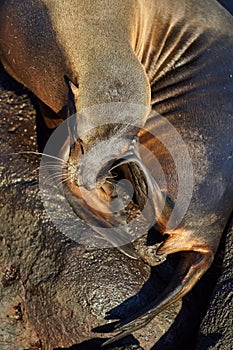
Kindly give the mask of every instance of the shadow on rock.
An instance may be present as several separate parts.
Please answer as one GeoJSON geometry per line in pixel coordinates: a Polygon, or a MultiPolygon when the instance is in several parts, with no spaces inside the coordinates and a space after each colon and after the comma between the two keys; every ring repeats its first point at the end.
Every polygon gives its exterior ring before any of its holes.
{"type": "Polygon", "coordinates": [[[139,345],[138,341],[133,338],[135,337],[131,336],[129,336],[124,340],[125,341],[120,343],[116,341],[115,345],[110,345],[105,347],[101,347],[101,346],[104,342],[107,339],[101,338],[96,338],[86,341],[83,342],[79,344],[76,344],[68,348],[57,348],[53,350],[94,350],[92,349],[99,350],[105,350],[103,349],[110,350],[143,350],[139,345]]]}
{"type": "Polygon", "coordinates": [[[163,289],[165,286],[165,281],[161,280],[161,276],[170,276],[174,270],[170,262],[167,261],[162,264],[158,266],[151,268],[151,273],[149,278],[138,293],[129,298],[122,303],[116,307],[110,310],[106,315],[105,320],[118,320],[117,322],[113,322],[96,328],[92,331],[99,332],[109,332],[113,331],[114,325],[120,321],[124,321],[126,319],[127,315],[131,315],[135,314],[152,302],[163,289]]]}
{"type": "Polygon", "coordinates": [[[28,92],[24,86],[14,80],[5,70],[0,61],[0,76],[1,74],[0,86],[4,88],[2,89],[14,91],[17,95],[20,95],[24,93],[28,92]]]}
{"type": "Polygon", "coordinates": [[[37,100],[33,94],[33,93],[28,90],[22,85],[18,82],[13,79],[4,69],[0,61],[0,73],[1,77],[0,84],[1,87],[6,90],[13,91],[16,95],[21,96],[19,95],[27,94],[29,98],[31,103],[35,109],[36,113],[36,130],[37,138],[38,150],[39,152],[43,152],[43,150],[48,140],[52,133],[53,133],[54,129],[49,129],[46,125],[40,111],[37,100]]]}

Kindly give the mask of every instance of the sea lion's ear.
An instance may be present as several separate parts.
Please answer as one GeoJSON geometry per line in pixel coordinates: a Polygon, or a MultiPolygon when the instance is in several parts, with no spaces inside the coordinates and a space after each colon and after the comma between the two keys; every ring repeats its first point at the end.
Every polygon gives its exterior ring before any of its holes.
{"type": "Polygon", "coordinates": [[[79,92],[79,88],[66,76],[64,76],[65,83],[67,84],[69,90],[68,95],[68,100],[69,116],[76,114],[76,107],[75,102],[79,92]]]}
{"type": "Polygon", "coordinates": [[[75,143],[78,138],[77,126],[77,122],[76,117],[74,118],[71,117],[76,115],[77,112],[75,102],[75,98],[77,95],[78,90],[79,90],[77,86],[73,83],[71,81],[67,76],[64,76],[64,79],[67,85],[69,90],[68,97],[68,116],[67,120],[68,126],[68,130],[72,146],[75,143]]]}
{"type": "Polygon", "coordinates": [[[72,96],[77,96],[79,93],[79,87],[75,84],[66,76],[64,76],[64,79],[69,88],[70,92],[74,95],[72,96]]]}
{"type": "Polygon", "coordinates": [[[76,86],[73,82],[69,80],[69,85],[72,92],[74,96],[77,96],[79,94],[79,90],[78,86],[76,86]]]}

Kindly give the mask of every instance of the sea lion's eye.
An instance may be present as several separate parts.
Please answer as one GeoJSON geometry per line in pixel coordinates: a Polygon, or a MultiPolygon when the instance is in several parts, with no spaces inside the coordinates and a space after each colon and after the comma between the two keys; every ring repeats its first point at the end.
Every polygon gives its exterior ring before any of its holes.
{"type": "Polygon", "coordinates": [[[84,155],[84,149],[83,142],[81,138],[78,138],[77,140],[79,143],[82,155],[84,155]]]}

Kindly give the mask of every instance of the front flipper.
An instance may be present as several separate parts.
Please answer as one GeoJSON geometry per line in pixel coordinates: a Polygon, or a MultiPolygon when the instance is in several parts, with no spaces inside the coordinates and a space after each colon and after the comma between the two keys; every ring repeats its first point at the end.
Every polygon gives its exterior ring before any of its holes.
{"type": "Polygon", "coordinates": [[[114,342],[147,325],[155,316],[189,292],[193,286],[210,266],[213,260],[213,255],[212,251],[208,251],[205,248],[205,251],[191,251],[183,252],[181,259],[174,275],[171,281],[165,290],[151,303],[135,314],[124,321],[117,324],[114,328],[115,331],[119,331],[119,333],[115,336],[106,341],[103,345],[104,346],[114,342]]]}

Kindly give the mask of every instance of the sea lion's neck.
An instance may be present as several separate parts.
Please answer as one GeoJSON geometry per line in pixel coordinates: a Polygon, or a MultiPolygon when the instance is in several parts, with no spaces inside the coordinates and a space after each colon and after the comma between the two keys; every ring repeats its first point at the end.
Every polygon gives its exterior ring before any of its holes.
{"type": "Polygon", "coordinates": [[[122,133],[122,126],[116,127],[114,133],[118,131],[121,136],[133,137],[137,133],[137,129],[143,126],[146,120],[150,106],[151,94],[149,82],[145,72],[144,68],[136,56],[129,43],[126,39],[118,37],[118,32],[113,36],[103,38],[101,35],[94,36],[90,46],[84,45],[80,50],[80,55],[77,59],[76,64],[78,68],[78,88],[75,94],[75,105],[78,113],[88,110],[81,122],[79,117],[79,131],[83,132],[87,130],[93,125],[97,129],[92,132],[91,139],[82,139],[88,150],[92,145],[105,138],[111,138],[110,131],[113,129],[108,126],[112,123],[116,123],[122,120],[127,126],[127,132],[122,133]],[[136,112],[132,115],[130,112],[132,105],[137,105],[136,112]]]}
{"type": "MultiPolygon", "coordinates": [[[[133,1],[125,1],[121,0],[117,3],[111,0],[102,2],[76,1],[73,7],[70,0],[67,4],[67,8],[62,7],[63,12],[59,7],[59,1],[53,3],[53,10],[51,14],[53,25],[56,29],[56,34],[60,47],[62,47],[68,63],[71,73],[70,79],[78,88],[74,95],[75,99],[75,106],[78,113],[91,107],[114,103],[136,104],[144,107],[144,113],[140,114],[141,121],[140,125],[144,125],[150,105],[151,97],[150,84],[143,66],[137,57],[133,49],[133,42],[135,38],[135,23],[137,20],[137,2],[133,1]]],[[[88,118],[83,118],[83,123],[79,122],[79,129],[86,130],[91,124],[96,125],[96,115],[94,107],[92,113],[88,113],[88,118]]],[[[109,138],[107,126],[101,126],[92,137],[97,143],[100,135],[104,135],[109,138]]],[[[89,139],[87,147],[92,147],[92,143],[89,139]]]]}
{"type": "Polygon", "coordinates": [[[149,107],[150,103],[150,87],[146,74],[133,49],[136,33],[135,31],[139,8],[137,2],[132,0],[126,1],[121,0],[116,2],[112,0],[98,2],[88,1],[69,1],[65,9],[61,1],[56,1],[46,0],[48,8],[52,8],[51,16],[57,39],[66,56],[68,65],[71,69],[73,76],[73,82],[76,82],[79,88],[79,92],[77,98],[77,106],[78,110],[97,104],[112,102],[122,102],[137,103],[149,107]]]}
{"type": "Polygon", "coordinates": [[[110,37],[108,42],[97,36],[93,41],[91,47],[86,47],[81,49],[82,53],[77,60],[76,66],[82,68],[78,70],[78,84],[79,90],[76,101],[76,107],[80,110],[88,107],[105,103],[117,102],[134,103],[149,107],[150,103],[150,86],[144,69],[134,53],[129,43],[117,40],[114,42],[110,37]]]}

